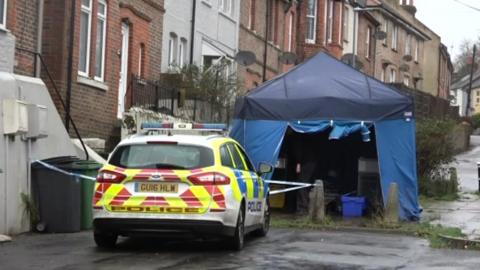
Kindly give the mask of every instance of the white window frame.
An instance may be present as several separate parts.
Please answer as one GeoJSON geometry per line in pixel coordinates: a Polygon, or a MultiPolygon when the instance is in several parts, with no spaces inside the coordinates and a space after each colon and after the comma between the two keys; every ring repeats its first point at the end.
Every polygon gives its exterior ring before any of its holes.
{"type": "MultiPolygon", "coordinates": [[[[343,10],[343,5],[341,5],[339,9],[339,18],[341,18],[342,19],[338,20],[339,24],[339,28],[337,29],[339,29],[338,38],[338,44],[342,44],[342,30],[343,22],[342,17],[343,19],[343,14],[344,8],[343,10]]],[[[336,3],[335,1],[334,3],[336,3]]]]}
{"type": "Polygon", "coordinates": [[[386,37],[382,40],[382,44],[386,46],[388,46],[387,42],[388,38],[389,21],[388,19],[384,18],[383,30],[386,34],[386,37]]]}
{"type": "Polygon", "coordinates": [[[411,42],[412,38],[411,34],[407,33],[406,39],[405,43],[406,41],[405,48],[405,55],[411,55],[412,52],[411,47],[411,42]]]}
{"type": "Polygon", "coordinates": [[[183,67],[185,63],[186,53],[185,53],[187,41],[185,40],[187,39],[181,38],[179,43],[179,47],[178,50],[179,50],[178,54],[178,58],[179,66],[182,67],[183,67]]]}
{"type": "Polygon", "coordinates": [[[419,49],[420,43],[419,45],[420,41],[417,39],[414,40],[416,41],[415,44],[414,60],[414,61],[418,63],[419,57],[419,49]]]}
{"type": "MultiPolygon", "coordinates": [[[[104,22],[103,27],[102,45],[101,64],[101,75],[100,77],[95,74],[94,78],[95,80],[103,82],[104,80],[105,68],[105,64],[106,44],[107,19],[108,9],[107,2],[104,0],[98,0],[98,4],[100,5],[104,5],[105,7],[105,13],[100,15],[98,7],[97,10],[97,20],[101,20],[104,22]]],[[[94,56],[98,57],[97,55],[94,56]]],[[[97,72],[96,69],[95,72],[97,72]]]]}
{"type": "Polygon", "coordinates": [[[253,26],[253,17],[252,15],[255,2],[255,0],[249,0],[249,12],[248,23],[248,27],[251,31],[254,27],[253,26]]]}
{"type": "Polygon", "coordinates": [[[390,71],[390,83],[395,83],[396,81],[396,70],[392,68],[390,71]]]}
{"type": "MultiPolygon", "coordinates": [[[[91,45],[91,36],[92,18],[93,0],[88,0],[89,2],[89,7],[83,5],[83,0],[81,3],[81,13],[87,13],[88,15],[87,34],[87,38],[86,59],[86,64],[85,71],[81,71],[79,66],[78,70],[78,74],[83,76],[88,77],[89,72],[90,68],[91,45]]],[[[80,53],[80,46],[79,48],[79,55],[80,53]]],[[[79,58],[79,64],[80,62],[80,56],[79,58]]]]}
{"type": "Polygon", "coordinates": [[[233,4],[232,0],[219,0],[219,11],[226,15],[231,16],[233,12],[233,4]]]}
{"type": "Polygon", "coordinates": [[[348,6],[344,6],[343,8],[342,31],[342,35],[343,41],[348,42],[349,42],[349,36],[348,38],[349,33],[348,29],[349,25],[349,14],[350,10],[348,6]]]}
{"type": "Polygon", "coordinates": [[[403,84],[407,86],[407,87],[410,86],[410,76],[408,75],[404,75],[403,84]]]}
{"type": "Polygon", "coordinates": [[[139,51],[138,60],[139,58],[138,65],[138,76],[141,77],[145,75],[142,72],[142,67],[144,59],[143,60],[144,52],[144,45],[142,42],[139,47],[139,51]]]}
{"type": "Polygon", "coordinates": [[[382,68],[381,71],[381,75],[380,75],[382,83],[383,82],[387,81],[386,80],[386,68],[382,68]]]}
{"type": "Polygon", "coordinates": [[[327,0],[327,5],[328,9],[327,16],[327,34],[326,38],[328,42],[328,43],[332,43],[333,39],[333,29],[334,17],[333,19],[334,11],[334,3],[336,3],[332,0],[327,0]]]}
{"type": "Polygon", "coordinates": [[[2,18],[2,22],[0,24],[0,29],[6,29],[7,21],[7,14],[8,0],[4,0],[3,14],[1,14],[2,18]]]}
{"type": "Polygon", "coordinates": [[[307,20],[307,34],[310,27],[309,23],[312,21],[313,23],[313,31],[312,35],[314,35],[310,38],[307,36],[305,42],[307,43],[314,44],[316,39],[316,35],[317,19],[318,6],[317,0],[311,0],[314,4],[313,9],[313,14],[309,14],[308,9],[308,1],[311,1],[309,0],[307,0],[307,12],[306,16],[307,20]]]}
{"type": "Polygon", "coordinates": [[[169,68],[173,68],[173,65],[177,63],[177,58],[176,60],[177,51],[176,53],[177,48],[178,36],[174,33],[170,33],[169,37],[168,50],[168,66],[169,68]]]}
{"type": "Polygon", "coordinates": [[[289,12],[289,23],[288,40],[288,51],[291,52],[293,48],[293,36],[294,18],[294,14],[293,12],[289,12]]]}
{"type": "Polygon", "coordinates": [[[365,45],[365,56],[368,60],[370,57],[370,45],[371,33],[372,29],[369,25],[367,28],[366,34],[365,45]]]}
{"type": "Polygon", "coordinates": [[[392,50],[398,50],[398,26],[395,24],[393,24],[392,39],[392,50]]]}

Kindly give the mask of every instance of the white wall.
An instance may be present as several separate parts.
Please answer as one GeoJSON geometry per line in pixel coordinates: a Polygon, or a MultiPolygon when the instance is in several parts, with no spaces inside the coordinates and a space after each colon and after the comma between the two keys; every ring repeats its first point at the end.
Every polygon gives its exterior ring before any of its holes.
{"type": "MultiPolygon", "coordinates": [[[[24,211],[20,196],[21,193],[29,194],[28,186],[27,173],[29,164],[27,154],[28,149],[27,144],[19,135],[15,136],[6,136],[3,132],[3,112],[0,116],[0,168],[4,172],[0,174],[0,234],[15,234],[27,231],[29,230],[29,221],[24,211]]],[[[42,81],[40,79],[16,75],[10,73],[0,72],[0,83],[1,87],[0,96],[0,107],[2,112],[3,110],[3,99],[19,99],[27,103],[43,105],[48,108],[48,120],[47,124],[48,136],[47,138],[38,139],[32,142],[31,155],[31,160],[42,159],[59,156],[75,155],[75,150],[52,101],[49,93],[42,81]]]]}
{"type": "MultiPolygon", "coordinates": [[[[177,36],[178,43],[182,37],[187,40],[187,45],[185,57],[185,62],[189,63],[190,56],[191,36],[191,23],[193,4],[193,0],[165,0],[165,8],[164,23],[162,56],[162,60],[161,71],[165,73],[168,71],[168,63],[169,47],[168,45],[170,37],[170,33],[174,32],[177,36]]],[[[177,50],[179,45],[177,43],[177,50]]],[[[176,56],[178,58],[178,52],[176,56]]]]}

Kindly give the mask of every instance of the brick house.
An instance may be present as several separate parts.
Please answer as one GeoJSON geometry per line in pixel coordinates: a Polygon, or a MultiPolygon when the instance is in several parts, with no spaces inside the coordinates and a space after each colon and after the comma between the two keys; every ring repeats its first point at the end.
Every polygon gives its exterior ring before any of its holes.
{"type": "Polygon", "coordinates": [[[297,54],[301,61],[313,55],[319,51],[325,51],[340,59],[343,54],[343,39],[342,34],[344,5],[344,1],[330,0],[308,0],[299,2],[298,22],[299,30],[297,42],[297,54]]]}
{"type": "Polygon", "coordinates": [[[267,0],[246,0],[241,1],[240,10],[239,51],[250,51],[254,53],[256,58],[255,62],[251,66],[238,66],[238,74],[245,90],[253,89],[264,81],[272,78],[279,74],[284,72],[293,67],[293,64],[284,64],[279,60],[282,55],[287,52],[295,52],[297,45],[297,18],[298,10],[297,1],[267,0]]]}
{"type": "Polygon", "coordinates": [[[356,57],[355,67],[373,77],[375,73],[376,51],[376,43],[379,42],[375,37],[377,31],[380,24],[369,11],[353,11],[357,6],[353,3],[346,1],[343,8],[342,29],[343,51],[342,61],[352,65],[353,55],[351,54],[355,53],[356,57]],[[357,22],[353,23],[356,18],[357,22]],[[354,42],[355,44],[355,52],[354,49],[354,42]]]}
{"type": "MultiPolygon", "coordinates": [[[[86,0],[78,1],[44,0],[44,11],[42,53],[50,72],[59,88],[82,137],[100,138],[107,141],[107,149],[112,149],[120,135],[118,120],[129,105],[131,94],[129,86],[132,74],[147,78],[157,78],[160,74],[163,20],[163,0],[144,0],[140,1],[126,0],[86,0]],[[70,43],[74,44],[70,52],[70,43]]],[[[57,106],[60,114],[65,115],[64,110],[57,106]]],[[[59,105],[57,97],[52,93],[54,99],[59,105]]]]}

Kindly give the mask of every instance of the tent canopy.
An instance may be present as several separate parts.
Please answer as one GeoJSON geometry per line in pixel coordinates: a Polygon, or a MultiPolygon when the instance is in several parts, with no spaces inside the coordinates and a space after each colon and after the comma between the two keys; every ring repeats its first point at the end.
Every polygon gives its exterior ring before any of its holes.
{"type": "Polygon", "coordinates": [[[235,118],[248,119],[277,120],[309,120],[328,119],[347,120],[360,119],[364,121],[377,121],[383,119],[396,119],[404,117],[405,112],[411,113],[413,109],[412,99],[395,89],[385,84],[356,70],[342,62],[325,53],[320,53],[291,70],[258,87],[246,96],[236,101],[235,118]]]}
{"type": "Polygon", "coordinates": [[[247,95],[237,100],[231,136],[242,144],[249,156],[256,165],[260,162],[276,163],[287,128],[290,127],[298,132],[307,133],[321,132],[331,128],[329,140],[339,139],[353,133],[358,132],[367,135],[364,140],[368,142],[368,127],[374,126],[379,165],[382,191],[384,202],[388,201],[388,190],[391,183],[396,182],[399,188],[400,212],[400,219],[417,220],[420,214],[417,185],[415,137],[415,121],[413,117],[413,102],[412,98],[385,84],[356,70],[325,53],[320,53],[291,70],[258,87],[247,95]]]}

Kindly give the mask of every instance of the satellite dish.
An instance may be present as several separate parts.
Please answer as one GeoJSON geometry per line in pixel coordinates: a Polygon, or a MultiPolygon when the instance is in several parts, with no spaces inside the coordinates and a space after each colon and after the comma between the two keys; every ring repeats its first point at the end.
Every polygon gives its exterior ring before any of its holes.
{"type": "Polygon", "coordinates": [[[295,64],[297,57],[295,53],[289,52],[283,52],[279,57],[279,61],[284,64],[287,65],[295,64]]]}
{"type": "Polygon", "coordinates": [[[413,60],[413,57],[410,55],[404,55],[403,58],[404,61],[409,62],[413,60]]]}
{"type": "Polygon", "coordinates": [[[235,61],[241,65],[246,66],[248,66],[252,64],[256,61],[256,57],[254,53],[250,51],[240,51],[236,54],[235,59],[235,61]]]}
{"type": "MultiPolygon", "coordinates": [[[[353,66],[353,59],[354,55],[351,53],[346,53],[348,54],[344,54],[341,58],[341,61],[351,66],[353,66]]],[[[364,66],[363,63],[358,56],[355,55],[355,67],[357,70],[361,70],[363,67],[364,66]]]]}
{"type": "Polygon", "coordinates": [[[387,33],[383,31],[379,31],[381,30],[377,31],[376,31],[374,35],[375,39],[379,40],[383,40],[387,38],[387,33]]]}
{"type": "Polygon", "coordinates": [[[399,70],[403,72],[408,72],[410,69],[409,65],[405,64],[401,64],[403,65],[400,65],[399,70]]]}

